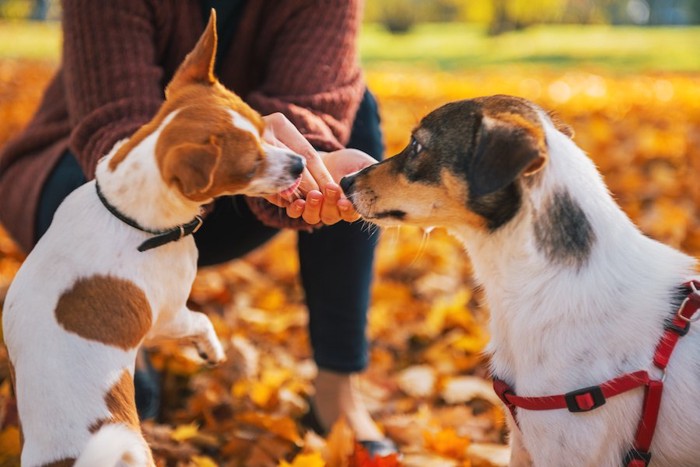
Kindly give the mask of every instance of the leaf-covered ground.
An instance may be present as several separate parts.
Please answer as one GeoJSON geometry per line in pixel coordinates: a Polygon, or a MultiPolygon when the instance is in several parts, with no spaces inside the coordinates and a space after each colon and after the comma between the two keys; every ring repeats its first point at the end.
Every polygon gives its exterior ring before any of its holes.
{"type": "MultiPolygon", "coordinates": [[[[192,306],[208,312],[228,353],[228,362],[217,369],[201,369],[193,349],[169,346],[154,354],[155,364],[163,370],[163,414],[158,423],[147,423],[144,428],[160,466],[283,466],[398,465],[395,458],[370,461],[362,451],[354,449],[352,437],[340,423],[326,440],[303,429],[297,421],[305,411],[314,372],[306,331],[307,317],[298,280],[293,233],[283,233],[266,247],[226,266],[201,270],[191,294],[192,306]]],[[[403,466],[475,466],[504,465],[507,461],[503,415],[491,391],[482,350],[488,338],[486,330],[487,312],[473,282],[469,260],[458,244],[439,230],[430,233],[406,229],[384,231],[379,248],[368,332],[372,342],[370,367],[362,379],[363,393],[378,423],[403,449],[403,466]]],[[[447,101],[494,93],[518,94],[532,99],[558,114],[575,128],[577,143],[596,161],[620,204],[647,234],[697,256],[700,252],[700,81],[698,74],[655,74],[619,75],[587,71],[541,72],[511,68],[501,71],[448,73],[377,69],[367,74],[381,106],[389,155],[395,153],[407,142],[409,131],[426,112],[447,101]]],[[[0,62],[0,145],[28,120],[54,67],[50,64],[7,60],[0,62]]],[[[0,350],[0,465],[18,466],[19,435],[4,350],[0,350]]],[[[0,303],[22,257],[5,234],[0,231],[0,303]]]]}

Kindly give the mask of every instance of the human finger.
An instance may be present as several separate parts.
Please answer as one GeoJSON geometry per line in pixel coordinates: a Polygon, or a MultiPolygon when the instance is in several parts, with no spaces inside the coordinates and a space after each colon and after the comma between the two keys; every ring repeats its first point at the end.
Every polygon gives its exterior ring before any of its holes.
{"type": "Polygon", "coordinates": [[[320,223],[320,215],[323,198],[322,192],[314,190],[309,192],[306,198],[306,203],[302,214],[302,218],[309,224],[314,225],[320,223]]]}
{"type": "Polygon", "coordinates": [[[340,215],[343,220],[347,222],[354,222],[360,218],[359,212],[358,214],[351,202],[346,198],[341,198],[337,204],[340,215]]]}
{"type": "Polygon", "coordinates": [[[326,184],[320,215],[321,222],[326,225],[333,225],[341,220],[341,215],[337,204],[341,197],[342,192],[341,187],[334,183],[326,184]]]}
{"type": "Polygon", "coordinates": [[[282,113],[274,113],[267,116],[263,117],[269,130],[277,140],[293,151],[305,158],[310,175],[314,178],[317,187],[324,186],[328,183],[332,182],[332,177],[318,153],[308,141],[291,122],[282,113]]]}
{"type": "Polygon", "coordinates": [[[306,201],[302,199],[297,199],[287,206],[286,210],[288,217],[296,219],[302,216],[305,207],[306,201]]]}

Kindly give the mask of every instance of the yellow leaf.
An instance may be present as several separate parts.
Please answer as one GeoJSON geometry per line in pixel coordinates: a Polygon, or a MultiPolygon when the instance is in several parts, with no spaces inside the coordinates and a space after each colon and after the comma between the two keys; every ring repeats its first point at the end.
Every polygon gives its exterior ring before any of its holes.
{"type": "Polygon", "coordinates": [[[276,399],[278,388],[272,387],[261,382],[253,381],[250,387],[249,397],[259,408],[267,408],[272,406],[276,399]]]}
{"type": "Polygon", "coordinates": [[[173,440],[181,442],[192,438],[198,435],[199,426],[193,423],[194,424],[182,425],[179,426],[172,432],[171,437],[173,440]]]}
{"type": "Polygon", "coordinates": [[[191,460],[192,460],[193,465],[197,467],[217,467],[217,464],[210,457],[204,456],[193,456],[191,460]]]}
{"type": "Polygon", "coordinates": [[[239,422],[245,423],[267,430],[280,437],[299,445],[301,444],[302,440],[298,432],[296,423],[290,417],[282,417],[249,411],[237,415],[236,418],[239,422]]]}
{"type": "Polygon", "coordinates": [[[462,459],[466,456],[466,451],[470,443],[468,438],[459,436],[453,428],[446,428],[435,433],[428,431],[424,432],[424,440],[427,449],[441,455],[457,459],[462,459]]]}
{"type": "Polygon", "coordinates": [[[296,456],[293,460],[291,464],[285,461],[280,461],[279,467],[325,467],[326,463],[325,462],[319,453],[315,452],[316,453],[304,454],[300,454],[296,456]]]}

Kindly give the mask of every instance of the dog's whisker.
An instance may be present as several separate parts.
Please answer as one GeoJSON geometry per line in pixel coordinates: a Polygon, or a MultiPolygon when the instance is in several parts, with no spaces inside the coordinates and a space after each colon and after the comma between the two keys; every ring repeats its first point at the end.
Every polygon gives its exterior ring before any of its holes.
{"type": "Polygon", "coordinates": [[[409,265],[410,268],[415,265],[421,257],[425,250],[426,244],[430,234],[430,230],[423,229],[423,231],[419,245],[415,256],[409,265]]]}

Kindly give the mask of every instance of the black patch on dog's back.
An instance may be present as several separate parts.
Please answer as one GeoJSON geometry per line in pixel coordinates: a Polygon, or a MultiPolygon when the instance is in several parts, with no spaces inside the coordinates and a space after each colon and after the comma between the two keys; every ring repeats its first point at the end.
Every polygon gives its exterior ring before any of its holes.
{"type": "Polygon", "coordinates": [[[584,265],[590,254],[595,238],[595,234],[589,221],[584,211],[572,197],[568,191],[559,191],[552,196],[545,207],[545,211],[534,220],[534,232],[537,245],[544,253],[550,261],[567,264],[579,268],[584,265]]]}

